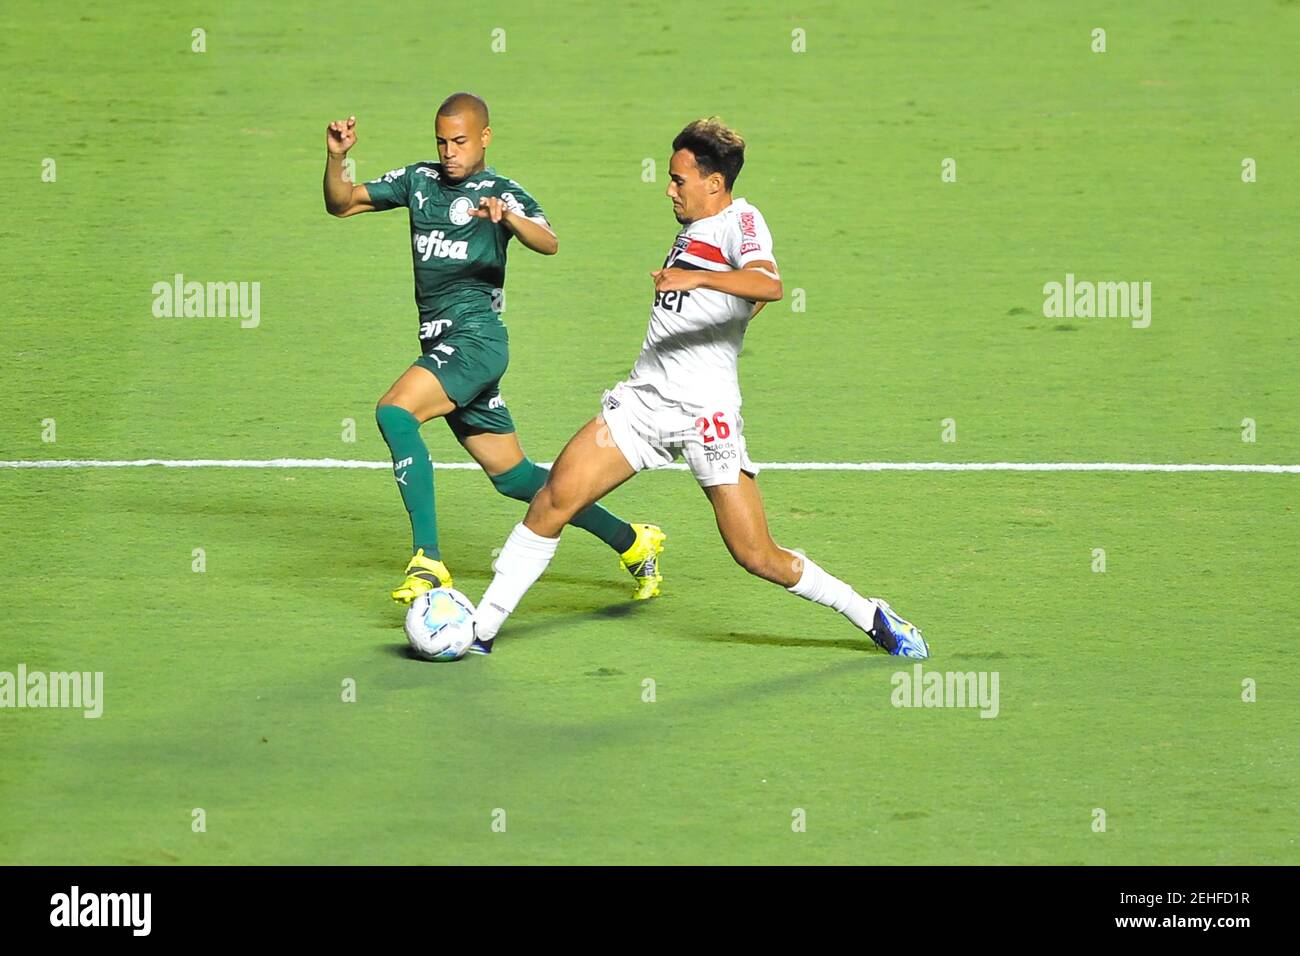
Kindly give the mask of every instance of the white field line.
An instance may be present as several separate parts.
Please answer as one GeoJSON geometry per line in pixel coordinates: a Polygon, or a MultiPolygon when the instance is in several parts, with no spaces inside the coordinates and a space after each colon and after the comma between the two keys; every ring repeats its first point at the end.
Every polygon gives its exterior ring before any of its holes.
{"type": "MultiPolygon", "coordinates": [[[[773,462],[758,464],[764,470],[810,471],[959,471],[1028,472],[1184,472],[1277,473],[1300,474],[1300,464],[1209,464],[1082,462],[773,462]]],[[[158,466],[170,468],[329,469],[354,469],[381,470],[392,469],[388,461],[277,458],[260,460],[218,459],[170,460],[166,459],[112,460],[22,460],[0,461],[0,468],[19,469],[64,469],[119,468],[158,466]]],[[[438,470],[477,470],[479,466],[470,460],[433,464],[438,470]]],[[[676,470],[687,470],[684,462],[665,467],[676,470]]]]}

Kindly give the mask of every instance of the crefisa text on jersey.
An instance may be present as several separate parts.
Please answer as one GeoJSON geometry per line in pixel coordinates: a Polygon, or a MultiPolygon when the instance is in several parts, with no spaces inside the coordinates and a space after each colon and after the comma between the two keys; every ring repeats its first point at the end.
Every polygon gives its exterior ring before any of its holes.
{"type": "Polygon", "coordinates": [[[439,230],[433,230],[426,234],[417,234],[412,237],[416,252],[421,255],[421,261],[426,262],[432,257],[462,260],[467,259],[468,242],[464,240],[458,240],[454,241],[445,239],[445,233],[439,230]]]}

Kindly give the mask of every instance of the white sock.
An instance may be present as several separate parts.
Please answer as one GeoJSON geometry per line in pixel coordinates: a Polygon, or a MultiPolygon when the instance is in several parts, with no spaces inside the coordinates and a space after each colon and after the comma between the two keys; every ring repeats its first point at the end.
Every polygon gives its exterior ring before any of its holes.
{"type": "Polygon", "coordinates": [[[856,593],[850,585],[828,573],[804,555],[801,559],[803,566],[802,574],[798,582],[786,590],[801,597],[832,608],[845,616],[862,631],[868,631],[874,626],[875,602],[856,593]]]}
{"type": "Polygon", "coordinates": [[[494,638],[507,617],[513,612],[526,592],[547,568],[557,549],[560,538],[548,538],[535,534],[521,522],[514,528],[493,565],[495,576],[478,604],[475,616],[476,634],[480,640],[488,641],[494,638]]]}

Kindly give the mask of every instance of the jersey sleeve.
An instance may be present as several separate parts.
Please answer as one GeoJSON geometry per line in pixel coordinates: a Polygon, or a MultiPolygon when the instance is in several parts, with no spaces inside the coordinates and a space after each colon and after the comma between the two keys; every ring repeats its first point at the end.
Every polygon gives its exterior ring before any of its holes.
{"type": "Polygon", "coordinates": [[[402,167],[390,171],[380,178],[365,183],[370,199],[376,210],[385,210],[398,207],[407,207],[409,203],[410,174],[409,167],[402,167]]]}
{"type": "Polygon", "coordinates": [[[504,180],[499,196],[511,211],[531,219],[546,219],[545,213],[536,199],[514,180],[504,180]]]}
{"type": "Polygon", "coordinates": [[[732,268],[739,269],[753,261],[767,261],[776,262],[772,247],[772,236],[762,215],[756,208],[751,206],[738,212],[733,224],[729,226],[724,237],[723,252],[732,268]]]}

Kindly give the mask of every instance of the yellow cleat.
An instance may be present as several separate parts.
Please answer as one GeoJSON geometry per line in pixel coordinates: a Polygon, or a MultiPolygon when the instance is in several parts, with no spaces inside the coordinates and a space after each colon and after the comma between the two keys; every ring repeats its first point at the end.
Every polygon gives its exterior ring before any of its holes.
{"type": "Polygon", "coordinates": [[[432,589],[441,587],[448,588],[452,586],[452,575],[442,562],[426,556],[423,549],[419,549],[405,568],[407,576],[399,587],[391,592],[392,600],[402,604],[409,604],[422,594],[432,589]]]}
{"type": "Polygon", "coordinates": [[[621,564],[633,577],[636,582],[636,588],[633,593],[633,600],[646,600],[660,595],[660,585],[663,579],[659,565],[659,556],[663,550],[666,534],[657,525],[631,523],[631,527],[636,531],[636,539],[632,546],[620,556],[621,564]]]}

